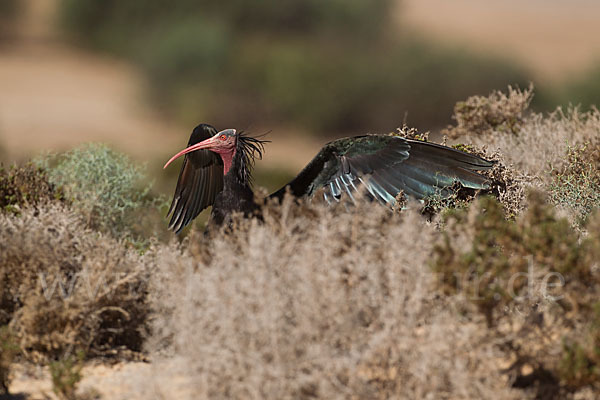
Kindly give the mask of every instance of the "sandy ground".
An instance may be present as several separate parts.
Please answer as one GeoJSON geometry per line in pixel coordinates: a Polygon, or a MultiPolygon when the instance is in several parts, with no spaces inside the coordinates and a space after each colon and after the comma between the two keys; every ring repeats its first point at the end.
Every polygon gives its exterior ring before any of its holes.
{"type": "MultiPolygon", "coordinates": [[[[84,398],[97,398],[115,400],[179,399],[189,399],[193,398],[192,384],[180,369],[183,364],[176,359],[162,360],[159,367],[150,363],[138,362],[119,363],[111,365],[104,365],[97,363],[91,363],[83,368],[81,372],[82,378],[77,387],[77,394],[84,398]]],[[[53,391],[50,373],[47,367],[39,367],[19,365],[12,370],[11,396],[0,396],[0,399],[15,400],[25,399],[32,400],[55,400],[59,399],[53,391]]]]}

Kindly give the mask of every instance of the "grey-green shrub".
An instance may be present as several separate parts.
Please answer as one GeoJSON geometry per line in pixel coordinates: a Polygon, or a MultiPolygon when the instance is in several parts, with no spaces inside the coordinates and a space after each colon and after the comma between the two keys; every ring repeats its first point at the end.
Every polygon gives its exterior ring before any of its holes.
{"type": "Polygon", "coordinates": [[[136,213],[144,209],[154,207],[157,203],[150,195],[151,186],[145,181],[145,177],[141,168],[130,161],[127,156],[110,149],[106,144],[87,144],[63,154],[45,160],[49,180],[56,185],[63,188],[65,197],[72,202],[72,209],[83,215],[89,227],[109,233],[116,237],[132,235],[136,220],[136,213]]]}

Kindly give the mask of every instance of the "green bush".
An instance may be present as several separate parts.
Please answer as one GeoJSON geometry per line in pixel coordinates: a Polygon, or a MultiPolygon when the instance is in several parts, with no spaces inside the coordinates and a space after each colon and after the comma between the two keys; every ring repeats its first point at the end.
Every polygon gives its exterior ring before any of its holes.
{"type": "Polygon", "coordinates": [[[57,156],[41,161],[47,165],[48,179],[54,184],[63,188],[65,196],[72,204],[72,208],[83,215],[89,227],[109,233],[116,237],[127,237],[135,234],[135,227],[138,222],[138,213],[154,208],[158,205],[158,201],[150,196],[150,185],[145,182],[145,177],[141,169],[135,165],[123,154],[114,151],[102,144],[88,144],[57,156]]]}
{"type": "Polygon", "coordinates": [[[78,352],[77,357],[70,356],[58,361],[51,362],[49,368],[52,379],[53,389],[54,393],[62,400],[77,400],[78,398],[76,392],[78,384],[82,378],[81,371],[83,367],[83,361],[86,355],[82,352],[78,352]]]}
{"type": "MultiPolygon", "coordinates": [[[[236,0],[224,3],[214,0],[178,0],[174,1],[162,0],[133,0],[126,3],[114,0],[99,1],[93,0],[61,0],[61,23],[70,31],[80,33],[80,40],[90,43],[102,43],[104,39],[110,37],[110,31],[124,33],[143,34],[142,30],[150,29],[158,23],[171,20],[170,24],[176,24],[179,19],[192,16],[205,17],[212,21],[217,20],[226,21],[234,29],[240,32],[280,32],[284,34],[304,34],[308,33],[331,34],[349,34],[356,38],[375,35],[383,28],[392,2],[388,0],[367,1],[363,0],[330,0],[326,2],[315,0],[288,0],[283,8],[277,0],[261,0],[250,3],[242,0],[236,0]]],[[[104,41],[105,44],[116,44],[104,41]]]]}

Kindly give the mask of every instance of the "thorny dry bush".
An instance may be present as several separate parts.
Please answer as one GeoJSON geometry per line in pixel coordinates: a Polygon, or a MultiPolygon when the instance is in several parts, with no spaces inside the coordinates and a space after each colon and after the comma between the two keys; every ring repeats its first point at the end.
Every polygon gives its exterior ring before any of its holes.
{"type": "MultiPolygon", "coordinates": [[[[267,208],[264,224],[254,220],[238,220],[235,232],[222,232],[209,238],[196,233],[181,247],[156,248],[158,271],[153,275],[150,290],[155,318],[154,334],[148,346],[159,372],[176,360],[180,376],[187,378],[189,398],[563,398],[594,398],[599,391],[600,335],[599,215],[588,220],[589,235],[582,235],[536,192],[529,197],[529,208],[514,220],[506,220],[502,205],[488,197],[463,211],[448,215],[442,233],[413,210],[395,214],[365,205],[346,212],[316,205],[295,206],[289,201],[267,208]]],[[[143,385],[143,396],[170,396],[159,385],[143,385]]]]}
{"type": "MultiPolygon", "coordinates": [[[[525,206],[526,187],[531,184],[531,179],[513,168],[498,150],[492,153],[484,146],[478,146],[460,143],[452,146],[458,150],[477,155],[494,162],[493,169],[479,172],[488,177],[490,184],[490,189],[486,191],[476,191],[457,185],[453,188],[453,194],[449,197],[443,198],[434,195],[426,199],[421,209],[424,214],[429,216],[460,208],[466,208],[477,195],[486,194],[492,194],[501,202],[508,218],[513,218],[520,213],[525,206]]],[[[415,140],[429,141],[429,132],[419,133],[416,129],[404,126],[391,134],[415,140]]],[[[477,101],[486,104],[493,103],[498,97],[504,102],[508,101],[505,95],[501,94],[491,95],[487,102],[477,101]]],[[[511,93],[520,93],[515,91],[511,89],[511,93]]],[[[447,145],[445,137],[443,145],[447,145]]]]}
{"type": "Polygon", "coordinates": [[[164,248],[157,252],[159,271],[153,275],[150,292],[157,315],[154,339],[150,347],[164,349],[165,343],[172,343],[167,352],[179,356],[193,385],[192,398],[278,399],[295,398],[492,398],[518,398],[495,366],[501,354],[486,337],[484,319],[478,314],[463,319],[455,310],[458,299],[451,296],[440,297],[432,290],[435,280],[427,262],[436,235],[433,227],[416,212],[406,212],[400,216],[367,204],[344,213],[319,205],[295,205],[288,199],[283,205],[267,207],[264,224],[254,220],[238,220],[234,233],[221,232],[209,240],[196,233],[184,249],[164,248]]]}
{"type": "Polygon", "coordinates": [[[510,217],[518,215],[526,206],[526,192],[530,187],[549,192],[551,201],[569,214],[572,220],[585,218],[593,208],[600,205],[598,190],[600,186],[600,112],[596,109],[581,113],[577,107],[571,107],[566,110],[559,108],[547,115],[526,110],[533,96],[533,87],[524,90],[509,88],[508,94],[494,92],[487,97],[473,96],[466,101],[467,107],[456,107],[454,118],[457,122],[456,127],[449,127],[444,133],[469,145],[457,145],[460,149],[475,152],[481,155],[499,161],[492,171],[491,180],[501,182],[498,197],[510,217]]]}
{"type": "Polygon", "coordinates": [[[29,361],[43,362],[62,357],[83,349],[88,356],[112,356],[140,350],[148,310],[145,299],[150,264],[141,263],[139,254],[126,248],[123,244],[86,228],[79,215],[57,204],[50,204],[42,207],[23,210],[21,215],[0,214],[0,286],[2,290],[0,300],[0,325],[7,324],[18,339],[17,343],[24,357],[29,361]]]}
{"type": "Polygon", "coordinates": [[[449,127],[442,132],[450,138],[454,139],[475,133],[480,134],[491,134],[495,132],[510,133],[517,133],[525,123],[525,112],[533,98],[533,86],[531,85],[525,90],[521,90],[508,86],[508,93],[497,91],[492,92],[488,97],[480,96],[473,96],[464,101],[457,102],[454,108],[455,127],[449,127]]]}
{"type": "Polygon", "coordinates": [[[541,193],[532,193],[528,200],[529,208],[514,221],[505,219],[501,206],[494,200],[487,198],[481,199],[467,211],[455,213],[449,217],[440,241],[435,245],[432,266],[440,275],[440,286],[446,293],[453,294],[459,292],[465,294],[487,319],[490,335],[495,335],[507,358],[506,371],[514,377],[513,385],[517,387],[536,386],[538,398],[563,398],[581,389],[600,391],[600,272],[600,213],[589,219],[586,228],[590,231],[586,236],[574,229],[566,218],[557,216],[556,209],[548,203],[541,193]],[[522,374],[522,366],[529,364],[529,374],[522,374]]]}
{"type": "Polygon", "coordinates": [[[6,212],[17,214],[24,208],[38,205],[63,199],[63,194],[61,189],[55,187],[50,181],[45,170],[31,163],[28,163],[19,167],[15,166],[5,167],[0,164],[0,212],[6,212]]]}

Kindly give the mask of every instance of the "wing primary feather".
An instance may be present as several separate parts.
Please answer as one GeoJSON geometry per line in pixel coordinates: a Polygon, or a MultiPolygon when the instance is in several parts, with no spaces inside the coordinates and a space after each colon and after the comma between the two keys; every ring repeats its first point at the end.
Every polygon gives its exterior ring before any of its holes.
{"type": "Polygon", "coordinates": [[[336,178],[334,182],[337,187],[337,196],[340,197],[341,197],[342,193],[342,185],[341,187],[340,182],[341,176],[337,178],[336,178]]]}
{"type": "Polygon", "coordinates": [[[398,185],[394,184],[393,180],[388,176],[388,170],[380,170],[373,173],[372,178],[379,183],[384,190],[391,195],[395,197],[399,193],[401,189],[398,185]]]}
{"type": "Polygon", "coordinates": [[[373,189],[381,198],[384,202],[392,205],[395,204],[395,197],[390,195],[375,179],[371,178],[369,181],[373,187],[373,189]]]}
{"type": "Polygon", "coordinates": [[[336,201],[339,201],[340,195],[340,193],[337,188],[335,184],[335,181],[333,181],[329,183],[330,190],[333,197],[336,201]]]}
{"type": "Polygon", "coordinates": [[[205,179],[207,172],[207,168],[202,168],[199,172],[199,176],[194,179],[191,192],[190,191],[191,202],[188,206],[183,219],[181,228],[188,225],[192,221],[195,216],[195,212],[199,204],[203,199],[206,193],[202,193],[200,188],[205,184],[206,179],[205,179]]]}
{"type": "Polygon", "coordinates": [[[179,201],[177,206],[173,215],[169,228],[177,233],[182,230],[182,225],[185,215],[185,211],[186,211],[191,198],[190,193],[192,189],[191,184],[193,187],[193,181],[195,181],[192,176],[192,182],[186,182],[181,192],[181,197],[183,202],[179,201]]]}
{"type": "Polygon", "coordinates": [[[178,177],[174,198],[168,211],[167,216],[169,216],[175,210],[177,205],[181,198],[181,193],[183,189],[183,181],[185,180],[184,173],[185,173],[188,161],[186,156],[183,163],[180,171],[178,177]]]}
{"type": "Polygon", "coordinates": [[[369,185],[360,177],[358,177],[358,179],[363,185],[367,190],[370,195],[375,199],[377,199],[377,197],[375,193],[369,185]]]}
{"type": "Polygon", "coordinates": [[[179,221],[182,212],[185,206],[185,205],[187,198],[183,196],[183,192],[174,211],[169,225],[169,229],[175,230],[174,228],[176,227],[179,221]]]}
{"type": "Polygon", "coordinates": [[[351,185],[351,179],[349,179],[347,174],[344,174],[339,177],[344,185],[344,190],[345,188],[346,192],[353,202],[356,203],[356,200],[353,196],[351,188],[355,185],[351,185]]]}

